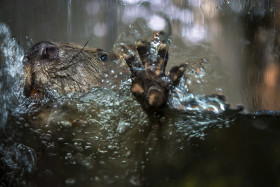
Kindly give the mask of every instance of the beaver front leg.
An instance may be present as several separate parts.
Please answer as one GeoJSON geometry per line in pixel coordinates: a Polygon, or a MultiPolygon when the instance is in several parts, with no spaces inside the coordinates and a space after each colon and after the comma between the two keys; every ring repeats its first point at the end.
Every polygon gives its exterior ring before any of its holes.
{"type": "Polygon", "coordinates": [[[144,41],[136,42],[136,46],[140,59],[139,60],[133,55],[126,57],[126,61],[130,69],[131,73],[132,82],[131,91],[136,97],[140,102],[145,109],[151,109],[157,111],[161,110],[165,107],[168,100],[169,91],[175,87],[178,84],[179,80],[183,74],[187,65],[185,64],[177,66],[172,67],[167,76],[165,73],[165,69],[167,64],[168,58],[168,46],[166,43],[159,41],[159,33],[155,33],[154,37],[150,42],[144,41]]]}

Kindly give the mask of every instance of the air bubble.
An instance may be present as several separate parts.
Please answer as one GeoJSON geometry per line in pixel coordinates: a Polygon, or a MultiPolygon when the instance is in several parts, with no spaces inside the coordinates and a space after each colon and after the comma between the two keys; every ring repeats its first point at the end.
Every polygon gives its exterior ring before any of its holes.
{"type": "Polygon", "coordinates": [[[71,153],[67,153],[65,157],[65,160],[67,160],[72,158],[72,154],[71,153]]]}
{"type": "Polygon", "coordinates": [[[60,124],[58,125],[62,125],[60,126],[68,128],[72,126],[72,123],[71,123],[67,121],[62,121],[58,123],[60,124]]]}
{"type": "Polygon", "coordinates": [[[68,185],[74,185],[76,183],[76,179],[74,178],[69,178],[65,180],[65,183],[68,185]]]}

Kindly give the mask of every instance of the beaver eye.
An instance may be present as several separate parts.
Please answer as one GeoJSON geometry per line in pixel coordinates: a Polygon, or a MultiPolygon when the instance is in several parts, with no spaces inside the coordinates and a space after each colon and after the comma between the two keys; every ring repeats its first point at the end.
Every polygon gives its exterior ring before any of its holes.
{"type": "Polygon", "coordinates": [[[108,57],[108,55],[106,54],[102,54],[100,57],[101,62],[102,61],[106,61],[108,57]]]}

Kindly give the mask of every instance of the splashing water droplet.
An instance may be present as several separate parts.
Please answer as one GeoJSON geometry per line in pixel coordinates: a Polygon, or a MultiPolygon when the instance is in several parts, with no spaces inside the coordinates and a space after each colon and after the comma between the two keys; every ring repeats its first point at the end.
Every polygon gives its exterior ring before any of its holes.
{"type": "Polygon", "coordinates": [[[69,178],[65,180],[65,183],[68,185],[74,185],[76,183],[76,179],[74,178],[69,178]]]}
{"type": "MultiPolygon", "coordinates": [[[[20,86],[22,81],[22,72],[23,67],[22,62],[24,55],[23,51],[12,37],[9,28],[4,24],[0,24],[0,44],[1,42],[0,54],[3,54],[3,58],[0,58],[0,60],[5,59],[5,62],[0,62],[0,73],[2,78],[3,78],[0,82],[0,103],[1,107],[0,112],[0,127],[4,127],[8,116],[8,109],[19,107],[18,100],[23,98],[21,93],[23,92],[23,88],[20,86]]],[[[17,112],[19,110],[14,109],[13,112],[17,112]]]]}

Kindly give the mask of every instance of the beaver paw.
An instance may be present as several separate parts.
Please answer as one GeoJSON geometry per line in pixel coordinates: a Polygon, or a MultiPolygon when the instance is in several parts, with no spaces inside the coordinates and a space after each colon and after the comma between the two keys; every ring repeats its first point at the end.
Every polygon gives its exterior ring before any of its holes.
{"type": "Polygon", "coordinates": [[[131,91],[142,104],[144,104],[144,108],[160,109],[167,103],[169,91],[178,83],[184,72],[187,64],[172,67],[167,76],[165,73],[165,69],[167,64],[168,58],[168,46],[165,42],[160,42],[157,37],[153,37],[155,38],[150,42],[142,41],[136,43],[136,47],[140,58],[140,61],[135,55],[126,56],[126,61],[130,69],[131,73],[132,82],[131,91]]]}

